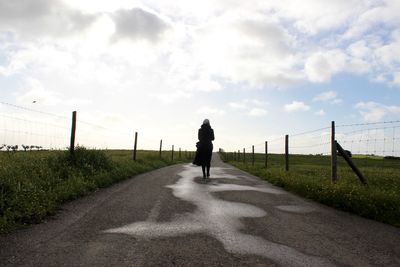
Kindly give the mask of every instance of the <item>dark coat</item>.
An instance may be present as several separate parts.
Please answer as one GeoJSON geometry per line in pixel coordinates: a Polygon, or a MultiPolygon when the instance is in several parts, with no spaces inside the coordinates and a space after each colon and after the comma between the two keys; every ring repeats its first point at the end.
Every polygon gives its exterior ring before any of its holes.
{"type": "Polygon", "coordinates": [[[203,124],[199,130],[198,132],[198,136],[199,142],[196,144],[197,148],[196,155],[193,163],[197,165],[209,165],[211,160],[213,147],[212,141],[215,139],[213,129],[207,124],[203,124]]]}

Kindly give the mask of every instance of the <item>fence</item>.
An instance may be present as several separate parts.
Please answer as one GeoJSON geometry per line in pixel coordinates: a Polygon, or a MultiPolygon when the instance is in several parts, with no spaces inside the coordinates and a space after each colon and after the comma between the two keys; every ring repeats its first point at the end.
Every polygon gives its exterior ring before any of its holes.
{"type": "Polygon", "coordinates": [[[330,156],[331,172],[331,178],[335,182],[337,174],[337,163],[336,156],[339,150],[339,156],[343,156],[351,167],[359,177],[362,182],[365,183],[365,179],[362,174],[351,160],[351,156],[360,157],[375,157],[396,158],[400,158],[400,121],[384,121],[384,122],[337,125],[334,122],[329,126],[304,132],[286,135],[232,151],[224,151],[223,156],[225,160],[240,161],[244,163],[254,165],[255,159],[255,154],[264,154],[264,166],[268,168],[269,159],[268,155],[281,154],[284,162],[285,171],[290,169],[290,158],[295,155],[309,155],[330,156]],[[341,151],[342,148],[347,151],[341,151]]]}
{"type": "Polygon", "coordinates": [[[84,146],[88,148],[103,149],[126,149],[133,150],[133,159],[136,159],[136,150],[148,150],[159,151],[160,157],[172,157],[170,158],[193,157],[193,151],[183,151],[180,147],[173,143],[156,137],[152,134],[147,136],[140,134],[139,130],[135,129],[128,131],[126,124],[115,124],[110,127],[106,127],[95,122],[90,122],[79,117],[80,113],[72,112],[72,116],[60,115],[41,111],[12,104],[0,102],[0,151],[21,151],[44,150],[65,150],[70,149],[72,154],[76,146],[84,146]]]}

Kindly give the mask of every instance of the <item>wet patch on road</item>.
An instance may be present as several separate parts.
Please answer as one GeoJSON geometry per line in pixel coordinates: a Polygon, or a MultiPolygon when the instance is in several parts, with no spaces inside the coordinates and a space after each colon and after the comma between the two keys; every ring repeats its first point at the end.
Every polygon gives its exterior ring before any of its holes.
{"type": "Polygon", "coordinates": [[[280,206],[276,206],[277,209],[284,211],[296,213],[309,213],[315,211],[315,208],[313,208],[309,206],[291,205],[282,205],[280,206]]]}
{"type": "MultiPolygon", "coordinates": [[[[264,210],[252,205],[238,202],[227,201],[219,199],[212,194],[212,192],[231,191],[256,191],[268,194],[281,194],[281,191],[265,186],[254,186],[231,184],[221,184],[215,183],[215,179],[231,179],[236,180],[240,178],[226,173],[227,168],[213,168],[213,183],[197,183],[198,177],[198,169],[186,164],[183,171],[178,174],[181,178],[174,184],[166,187],[171,188],[174,196],[185,201],[190,202],[196,206],[195,212],[175,216],[173,220],[169,222],[157,222],[154,217],[155,212],[151,212],[152,217],[145,221],[137,222],[120,227],[103,231],[106,233],[116,233],[132,235],[136,237],[153,238],[179,236],[190,234],[203,233],[213,237],[220,241],[228,252],[243,254],[251,254],[265,257],[285,266],[331,266],[332,264],[327,260],[316,256],[308,255],[288,246],[272,242],[257,236],[242,233],[240,230],[244,228],[240,218],[256,218],[263,217],[268,215],[264,210]]],[[[159,209],[156,204],[155,210],[159,209]]]]}

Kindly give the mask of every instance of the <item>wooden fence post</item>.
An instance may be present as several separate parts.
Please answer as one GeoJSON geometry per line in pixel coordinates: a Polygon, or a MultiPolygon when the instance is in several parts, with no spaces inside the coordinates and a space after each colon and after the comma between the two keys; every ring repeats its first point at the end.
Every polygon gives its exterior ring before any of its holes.
{"type": "Polygon", "coordinates": [[[172,151],[171,156],[173,162],[174,159],[174,145],[172,145],[172,151]]]}
{"type": "Polygon", "coordinates": [[[290,170],[289,169],[289,135],[285,135],[285,163],[286,171],[290,170]]]}
{"type": "Polygon", "coordinates": [[[238,150],[238,161],[240,161],[240,150],[238,150]]]}
{"type": "Polygon", "coordinates": [[[181,159],[181,148],[179,148],[179,159],[181,159]]]}
{"type": "Polygon", "coordinates": [[[246,163],[246,157],[244,156],[246,156],[245,152],[245,148],[243,148],[243,162],[246,163]]]}
{"type": "Polygon", "coordinates": [[[71,130],[70,147],[70,153],[73,154],[74,154],[75,146],[75,140],[76,128],[76,124],[77,112],[75,111],[73,111],[72,116],[72,125],[71,130]]]}
{"type": "Polygon", "coordinates": [[[160,141],[159,157],[162,158],[162,138],[160,141]]]}
{"type": "Polygon", "coordinates": [[[133,156],[133,160],[136,161],[137,146],[137,138],[138,134],[139,133],[135,132],[135,136],[134,147],[133,156]]]}
{"type": "Polygon", "coordinates": [[[331,178],[332,182],[336,182],[337,178],[337,146],[335,138],[335,121],[332,121],[331,124],[331,178]]]}
{"type": "Polygon", "coordinates": [[[360,180],[363,184],[367,184],[366,179],[361,172],[357,167],[352,161],[349,156],[348,156],[346,152],[337,141],[335,141],[336,145],[337,148],[340,154],[346,161],[351,168],[356,174],[360,180]]]}
{"type": "Polygon", "coordinates": [[[254,145],[252,145],[252,166],[254,166],[255,158],[254,149],[254,145]]]}
{"type": "Polygon", "coordinates": [[[266,169],[268,165],[268,143],[269,142],[265,141],[265,165],[266,169]]]}

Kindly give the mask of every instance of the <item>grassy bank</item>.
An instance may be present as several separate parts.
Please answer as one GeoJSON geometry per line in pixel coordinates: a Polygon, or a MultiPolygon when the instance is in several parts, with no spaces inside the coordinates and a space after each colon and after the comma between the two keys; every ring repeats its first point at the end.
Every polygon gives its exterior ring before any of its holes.
{"type": "Polygon", "coordinates": [[[176,154],[174,162],[171,161],[170,153],[165,152],[163,158],[159,158],[158,152],[144,151],[138,151],[136,163],[132,159],[132,152],[120,150],[88,150],[84,148],[78,148],[73,158],[67,151],[7,152],[0,152],[0,233],[7,232],[21,225],[40,222],[47,216],[55,213],[62,203],[87,194],[101,187],[105,187],[134,175],[172,164],[189,160],[183,157],[179,159],[176,154]]]}
{"type": "Polygon", "coordinates": [[[252,167],[251,157],[247,156],[247,163],[240,162],[232,160],[227,160],[227,162],[239,168],[262,178],[273,184],[284,188],[299,195],[312,199],[335,208],[354,213],[364,217],[391,224],[400,228],[400,161],[391,159],[359,157],[359,156],[352,159],[367,178],[368,184],[365,186],[360,183],[357,177],[342,158],[338,157],[338,180],[334,185],[330,179],[330,157],[326,156],[298,155],[290,155],[290,171],[284,171],[284,156],[276,154],[269,155],[268,160],[268,169],[265,168],[265,156],[261,154],[256,154],[255,159],[255,165],[252,167]]]}

